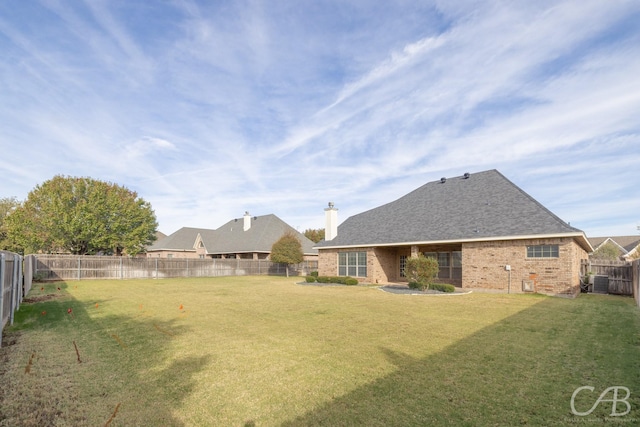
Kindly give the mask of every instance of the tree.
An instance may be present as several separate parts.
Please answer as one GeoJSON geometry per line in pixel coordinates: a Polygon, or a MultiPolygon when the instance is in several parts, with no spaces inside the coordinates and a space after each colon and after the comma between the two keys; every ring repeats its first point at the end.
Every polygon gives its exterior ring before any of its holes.
{"type": "Polygon", "coordinates": [[[621,252],[619,248],[613,243],[609,241],[604,245],[597,249],[591,256],[595,259],[616,260],[620,259],[621,252]]]}
{"type": "Polygon", "coordinates": [[[16,251],[19,249],[9,241],[8,236],[8,230],[6,222],[6,219],[20,204],[14,196],[9,198],[0,198],[0,250],[5,250],[16,251]]]}
{"type": "Polygon", "coordinates": [[[414,287],[423,290],[428,289],[430,282],[437,277],[439,269],[438,263],[436,259],[419,254],[417,257],[410,257],[406,259],[405,268],[405,275],[408,279],[410,287],[414,287]]]}
{"type": "Polygon", "coordinates": [[[287,264],[286,269],[286,276],[289,277],[288,271],[290,264],[297,264],[302,262],[304,258],[302,250],[302,246],[296,235],[292,232],[286,232],[281,238],[272,245],[271,252],[271,260],[274,262],[287,264]]]}
{"type": "Polygon", "coordinates": [[[315,243],[317,243],[325,238],[325,229],[306,229],[303,234],[310,240],[314,242],[315,243]]]}
{"type": "Polygon", "coordinates": [[[156,239],[157,220],[150,204],[142,199],[134,192],[116,184],[85,178],[57,176],[35,187],[29,194],[27,200],[7,217],[8,234],[10,239],[29,252],[70,252],[74,254],[94,254],[100,252],[107,253],[136,255],[156,239]]]}

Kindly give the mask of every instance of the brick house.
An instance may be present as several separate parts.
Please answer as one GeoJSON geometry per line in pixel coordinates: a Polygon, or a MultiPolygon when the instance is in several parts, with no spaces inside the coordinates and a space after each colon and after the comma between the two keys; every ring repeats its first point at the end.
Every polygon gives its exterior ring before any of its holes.
{"type": "Polygon", "coordinates": [[[319,252],[319,275],[355,276],[362,283],[406,282],[404,275],[404,264],[407,258],[422,253],[437,259],[440,266],[438,281],[453,284],[464,289],[489,289],[506,292],[536,292],[545,294],[574,296],[579,293],[580,263],[593,250],[584,233],[563,221],[497,171],[491,170],[427,183],[395,201],[348,218],[338,228],[337,223],[337,209],[331,204],[325,209],[326,223],[326,239],[315,245],[319,252]]]}
{"type": "Polygon", "coordinates": [[[252,216],[246,213],[242,218],[233,219],[217,229],[210,229],[183,227],[174,233],[156,242],[147,249],[147,257],[178,258],[213,258],[262,259],[269,259],[272,245],[287,232],[295,234],[300,240],[305,261],[317,261],[317,250],[313,248],[314,243],[275,215],[252,216]]]}

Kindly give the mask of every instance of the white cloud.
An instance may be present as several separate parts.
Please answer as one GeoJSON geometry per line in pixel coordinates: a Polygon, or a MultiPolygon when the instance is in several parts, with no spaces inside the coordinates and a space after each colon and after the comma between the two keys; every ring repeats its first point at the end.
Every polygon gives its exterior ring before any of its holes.
{"type": "Polygon", "coordinates": [[[24,5],[0,6],[0,92],[5,95],[0,106],[0,146],[16,148],[0,161],[0,174],[15,176],[6,195],[24,197],[30,188],[57,173],[91,176],[128,185],[152,203],[165,233],[183,226],[218,226],[248,209],[254,216],[272,212],[302,228],[323,226],[323,209],[330,199],[339,207],[341,219],[392,200],[438,177],[496,168],[563,218],[580,227],[603,230],[607,221],[618,235],[637,219],[635,172],[639,160],[640,70],[640,32],[633,18],[640,14],[640,6],[631,2],[431,2],[400,4],[386,2],[290,4],[247,1],[225,4],[185,0],[162,3],[65,2],[46,0],[25,12],[24,5]],[[614,201],[616,212],[592,208],[594,198],[614,201]],[[13,166],[19,158],[30,158],[33,166],[25,173],[13,166]]]}

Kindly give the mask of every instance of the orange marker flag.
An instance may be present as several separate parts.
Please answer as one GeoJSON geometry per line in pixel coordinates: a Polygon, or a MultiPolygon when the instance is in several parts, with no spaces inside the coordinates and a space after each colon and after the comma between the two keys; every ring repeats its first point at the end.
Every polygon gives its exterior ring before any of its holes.
{"type": "Polygon", "coordinates": [[[179,310],[182,310],[183,309],[183,305],[181,304],[180,303],[179,310]]]}
{"type": "Polygon", "coordinates": [[[98,308],[99,306],[98,302],[97,304],[96,302],[95,307],[98,308]]]}

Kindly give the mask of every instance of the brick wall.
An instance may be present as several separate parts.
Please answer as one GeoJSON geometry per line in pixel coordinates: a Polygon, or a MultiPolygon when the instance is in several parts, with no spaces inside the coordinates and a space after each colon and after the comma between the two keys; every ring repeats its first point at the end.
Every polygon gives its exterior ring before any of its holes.
{"type": "Polygon", "coordinates": [[[587,257],[586,252],[570,238],[559,238],[555,239],[536,239],[517,241],[476,242],[464,243],[462,247],[463,278],[462,283],[463,288],[478,288],[508,291],[515,293],[523,293],[523,281],[530,283],[534,292],[550,295],[562,295],[575,296],[579,291],[580,260],[587,257]],[[526,251],[527,245],[559,244],[559,258],[526,258],[526,251]],[[507,264],[511,266],[511,278],[509,287],[509,272],[504,269],[507,264]]]}
{"type": "Polygon", "coordinates": [[[338,276],[338,253],[343,252],[358,252],[365,251],[367,254],[367,277],[355,277],[361,283],[389,283],[386,271],[393,268],[395,262],[395,250],[386,250],[378,248],[364,247],[363,248],[337,249],[320,250],[318,257],[318,274],[321,276],[338,276]]]}
{"type": "MultiPolygon", "coordinates": [[[[515,241],[475,242],[464,243],[460,246],[420,247],[418,252],[462,250],[462,287],[468,289],[488,289],[504,292],[523,293],[523,280],[531,284],[533,292],[551,295],[561,295],[574,296],[579,293],[580,260],[589,256],[572,238],[558,238],[554,239],[535,239],[515,241]],[[559,258],[526,258],[527,245],[554,244],[559,245],[559,258]],[[508,264],[511,268],[509,281],[509,272],[504,269],[508,264]]],[[[322,276],[338,276],[338,252],[367,251],[367,278],[356,278],[362,283],[385,283],[407,281],[399,276],[399,255],[411,256],[411,246],[400,247],[356,248],[319,250],[318,274],[322,276]]]]}

